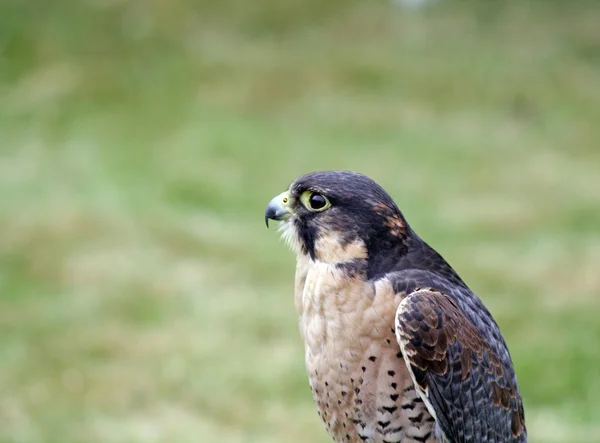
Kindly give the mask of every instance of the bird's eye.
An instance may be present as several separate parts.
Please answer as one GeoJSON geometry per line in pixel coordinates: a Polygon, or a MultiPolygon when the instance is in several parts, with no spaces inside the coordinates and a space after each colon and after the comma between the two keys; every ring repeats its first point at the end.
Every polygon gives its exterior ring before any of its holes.
{"type": "Polygon", "coordinates": [[[320,210],[324,208],[327,204],[327,200],[322,195],[318,194],[312,194],[309,199],[309,203],[312,209],[316,210],[320,210]]]}
{"type": "Polygon", "coordinates": [[[324,195],[311,191],[307,191],[301,196],[301,200],[306,208],[314,212],[319,212],[323,211],[331,206],[330,202],[324,195]]]}

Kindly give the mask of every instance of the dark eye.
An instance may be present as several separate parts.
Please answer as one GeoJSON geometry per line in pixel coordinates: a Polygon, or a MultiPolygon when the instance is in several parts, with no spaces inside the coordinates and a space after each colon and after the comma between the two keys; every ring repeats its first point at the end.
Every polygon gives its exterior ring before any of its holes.
{"type": "Polygon", "coordinates": [[[329,208],[331,204],[328,199],[324,195],[311,191],[307,191],[302,194],[301,199],[302,202],[306,208],[313,212],[318,212],[323,211],[329,208]]]}
{"type": "Polygon", "coordinates": [[[309,204],[312,210],[319,210],[324,208],[327,204],[327,199],[323,196],[319,194],[315,193],[309,197],[309,204]]]}

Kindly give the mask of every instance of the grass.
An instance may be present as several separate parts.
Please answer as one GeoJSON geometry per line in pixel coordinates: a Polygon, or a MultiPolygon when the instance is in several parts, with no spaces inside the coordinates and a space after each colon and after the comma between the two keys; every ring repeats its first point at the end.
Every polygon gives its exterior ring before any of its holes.
{"type": "Polygon", "coordinates": [[[384,2],[253,1],[58,1],[50,2],[5,2],[0,5],[0,248],[0,443],[189,442],[328,442],[308,390],[292,298],[293,258],[274,233],[264,229],[264,205],[298,174],[317,169],[354,169],[371,175],[394,196],[415,229],[447,258],[493,311],[510,345],[525,403],[531,442],[600,442],[599,316],[600,214],[600,90],[597,86],[600,67],[600,8],[594,3],[490,2],[478,5],[447,0],[422,9],[403,9],[384,2]]]}

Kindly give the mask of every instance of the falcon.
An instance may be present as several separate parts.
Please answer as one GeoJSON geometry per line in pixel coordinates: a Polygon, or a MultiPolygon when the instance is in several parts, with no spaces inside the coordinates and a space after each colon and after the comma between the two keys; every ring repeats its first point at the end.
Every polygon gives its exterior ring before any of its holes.
{"type": "Polygon", "coordinates": [[[306,174],[296,179],[286,191],[272,199],[266,208],[265,221],[278,220],[283,237],[296,254],[295,301],[305,352],[305,361],[314,401],[329,434],[335,442],[401,443],[484,443],[527,442],[523,405],[509,351],[497,324],[482,302],[443,258],[413,231],[389,194],[366,175],[347,171],[323,171],[306,174]]]}

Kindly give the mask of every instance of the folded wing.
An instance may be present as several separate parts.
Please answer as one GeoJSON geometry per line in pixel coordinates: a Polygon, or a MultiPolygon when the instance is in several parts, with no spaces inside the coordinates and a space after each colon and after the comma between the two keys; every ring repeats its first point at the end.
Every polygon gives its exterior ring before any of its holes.
{"type": "Polygon", "coordinates": [[[527,442],[522,402],[517,386],[513,368],[503,340],[498,340],[496,334],[483,334],[450,296],[432,289],[420,289],[409,294],[401,303],[396,314],[396,336],[405,360],[416,387],[436,421],[440,431],[449,443],[489,443],[527,442]]]}

